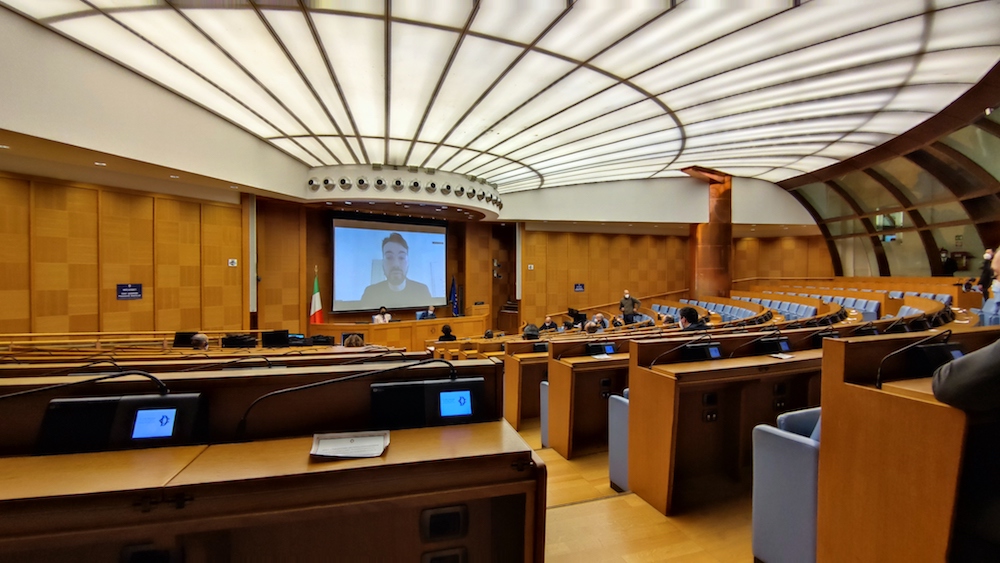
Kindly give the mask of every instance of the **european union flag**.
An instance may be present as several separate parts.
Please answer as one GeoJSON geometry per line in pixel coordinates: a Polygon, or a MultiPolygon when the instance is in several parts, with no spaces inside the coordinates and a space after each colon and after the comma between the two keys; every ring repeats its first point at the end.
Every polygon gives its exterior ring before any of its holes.
{"type": "Polygon", "coordinates": [[[457,287],[456,282],[454,276],[453,277],[449,294],[449,302],[451,303],[453,316],[459,316],[459,305],[458,300],[457,287]]]}

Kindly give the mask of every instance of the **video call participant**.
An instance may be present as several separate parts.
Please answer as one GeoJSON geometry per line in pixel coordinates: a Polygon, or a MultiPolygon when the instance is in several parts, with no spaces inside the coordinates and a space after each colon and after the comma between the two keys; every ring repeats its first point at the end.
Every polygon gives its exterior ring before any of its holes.
{"type": "Polygon", "coordinates": [[[539,328],[540,331],[558,330],[558,325],[552,320],[551,316],[546,316],[545,321],[539,328]]]}
{"type": "Polygon", "coordinates": [[[640,305],[640,300],[630,296],[629,290],[625,288],[623,297],[620,301],[620,310],[626,324],[632,324],[634,321],[635,311],[640,305]]]}
{"type": "Polygon", "coordinates": [[[373,317],[374,324],[383,324],[388,323],[392,318],[392,314],[388,313],[387,308],[383,306],[384,307],[380,307],[378,314],[373,317]]]}
{"type": "Polygon", "coordinates": [[[362,307],[373,307],[381,303],[391,307],[402,307],[431,301],[431,295],[427,286],[407,277],[409,266],[408,261],[409,247],[406,241],[399,233],[393,232],[382,241],[382,267],[386,280],[365,287],[361,300],[362,307]]]}
{"type": "Polygon", "coordinates": [[[698,312],[694,309],[690,307],[683,307],[679,312],[680,320],[678,321],[682,331],[686,331],[707,330],[709,327],[699,319],[698,312]]]}

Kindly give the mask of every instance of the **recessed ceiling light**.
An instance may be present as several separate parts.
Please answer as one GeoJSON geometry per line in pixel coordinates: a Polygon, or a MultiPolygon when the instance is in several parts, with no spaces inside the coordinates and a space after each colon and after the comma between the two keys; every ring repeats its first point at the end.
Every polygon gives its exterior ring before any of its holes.
{"type": "Polygon", "coordinates": [[[93,163],[97,166],[104,167],[108,165],[104,162],[95,162],[93,163]]]}
{"type": "Polygon", "coordinates": [[[170,175],[170,178],[173,179],[178,179],[181,177],[178,175],[170,175]]]}

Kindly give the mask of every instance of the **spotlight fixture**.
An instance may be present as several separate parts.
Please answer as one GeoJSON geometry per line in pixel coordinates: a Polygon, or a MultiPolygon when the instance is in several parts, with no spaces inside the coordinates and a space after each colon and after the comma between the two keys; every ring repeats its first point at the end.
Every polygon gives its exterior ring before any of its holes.
{"type": "Polygon", "coordinates": [[[356,179],[356,184],[360,191],[361,190],[366,190],[369,186],[368,180],[365,177],[361,176],[356,179]]]}
{"type": "Polygon", "coordinates": [[[377,190],[383,190],[387,187],[387,183],[386,182],[383,178],[379,177],[377,177],[374,182],[374,185],[377,190]]]}
{"type": "Polygon", "coordinates": [[[464,186],[460,186],[456,188],[455,189],[455,195],[459,197],[463,196],[465,193],[465,188],[464,186]]]}
{"type": "Polygon", "coordinates": [[[409,186],[411,191],[415,192],[419,192],[421,188],[421,184],[419,180],[413,179],[415,180],[411,180],[409,186]]]}
{"type": "Polygon", "coordinates": [[[437,189],[436,183],[434,182],[430,182],[426,185],[425,190],[429,193],[434,193],[437,189]]]}
{"type": "Polygon", "coordinates": [[[486,195],[483,191],[479,191],[476,197],[477,197],[477,199],[481,201],[485,199],[486,195]]]}
{"type": "Polygon", "coordinates": [[[441,194],[443,195],[447,195],[451,193],[452,191],[452,186],[449,184],[447,184],[441,188],[441,194]]]}
{"type": "Polygon", "coordinates": [[[477,190],[474,188],[470,188],[467,193],[467,197],[470,199],[474,199],[475,198],[477,194],[477,190]]]}
{"type": "Polygon", "coordinates": [[[353,183],[349,177],[342,177],[338,180],[338,184],[343,190],[348,190],[352,187],[353,183]]]}
{"type": "Polygon", "coordinates": [[[325,189],[329,191],[332,190],[335,186],[335,184],[332,178],[327,177],[323,179],[323,185],[325,189]]]}
{"type": "Polygon", "coordinates": [[[404,183],[402,179],[398,178],[397,178],[392,181],[392,186],[395,191],[400,191],[404,188],[404,183]]]}
{"type": "Polygon", "coordinates": [[[307,182],[307,185],[310,189],[314,191],[318,190],[320,184],[320,180],[318,178],[312,177],[314,178],[310,178],[307,182]]]}

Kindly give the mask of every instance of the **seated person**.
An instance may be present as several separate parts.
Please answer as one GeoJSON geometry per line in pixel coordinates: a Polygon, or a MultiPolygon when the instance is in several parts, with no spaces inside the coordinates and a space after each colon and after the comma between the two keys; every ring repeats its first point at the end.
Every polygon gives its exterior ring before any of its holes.
{"type": "Polygon", "coordinates": [[[673,316],[665,314],[658,314],[659,319],[663,325],[672,325],[676,322],[673,316]]]}
{"type": "Polygon", "coordinates": [[[364,347],[364,343],[363,339],[360,335],[356,334],[351,334],[344,340],[343,347],[364,347]]]}
{"type": "Polygon", "coordinates": [[[207,336],[203,333],[197,333],[191,337],[192,348],[198,350],[208,350],[209,346],[209,340],[207,336]]]}
{"type": "Polygon", "coordinates": [[[598,324],[594,321],[588,321],[584,327],[585,332],[589,334],[594,334],[602,330],[598,324]]]}
{"type": "Polygon", "coordinates": [[[1000,561],[1000,481],[997,477],[1000,473],[1000,369],[1000,340],[943,365],[936,370],[933,377],[933,391],[936,398],[942,402],[975,414],[976,418],[970,417],[958,495],[956,500],[955,517],[949,560],[955,562],[1000,561]]]}
{"type": "Polygon", "coordinates": [[[484,339],[490,339],[494,338],[494,335],[492,330],[488,329],[484,334],[484,339]]]}
{"type": "Polygon", "coordinates": [[[594,318],[592,322],[596,324],[601,329],[605,329],[608,327],[608,323],[604,317],[602,313],[597,313],[594,318]]]}
{"type": "Polygon", "coordinates": [[[383,324],[387,323],[392,319],[392,315],[388,313],[386,307],[382,306],[379,310],[378,314],[373,317],[374,324],[383,324]]]}
{"type": "Polygon", "coordinates": [[[540,331],[558,330],[558,325],[552,320],[551,316],[546,316],[543,324],[539,328],[540,331]]]}
{"type": "Polygon", "coordinates": [[[447,324],[441,327],[442,335],[438,337],[438,341],[453,341],[458,340],[456,336],[452,334],[452,328],[447,324]]]}
{"type": "Polygon", "coordinates": [[[709,327],[700,319],[696,310],[690,307],[683,307],[679,312],[680,319],[679,324],[682,331],[686,331],[707,330],[709,327]]]}
{"type": "Polygon", "coordinates": [[[420,318],[421,320],[436,319],[435,308],[432,304],[431,306],[428,306],[427,310],[422,314],[420,318]]]}
{"type": "Polygon", "coordinates": [[[564,321],[563,326],[564,327],[562,327],[564,331],[568,330],[572,330],[576,327],[572,321],[564,321]]]}
{"type": "Polygon", "coordinates": [[[625,325],[622,315],[617,315],[619,316],[615,316],[612,320],[612,326],[616,328],[621,327],[625,325]]]}
{"type": "Polygon", "coordinates": [[[535,340],[539,339],[539,330],[537,326],[532,323],[528,323],[525,327],[523,331],[523,336],[522,336],[524,340],[535,340]]]}

